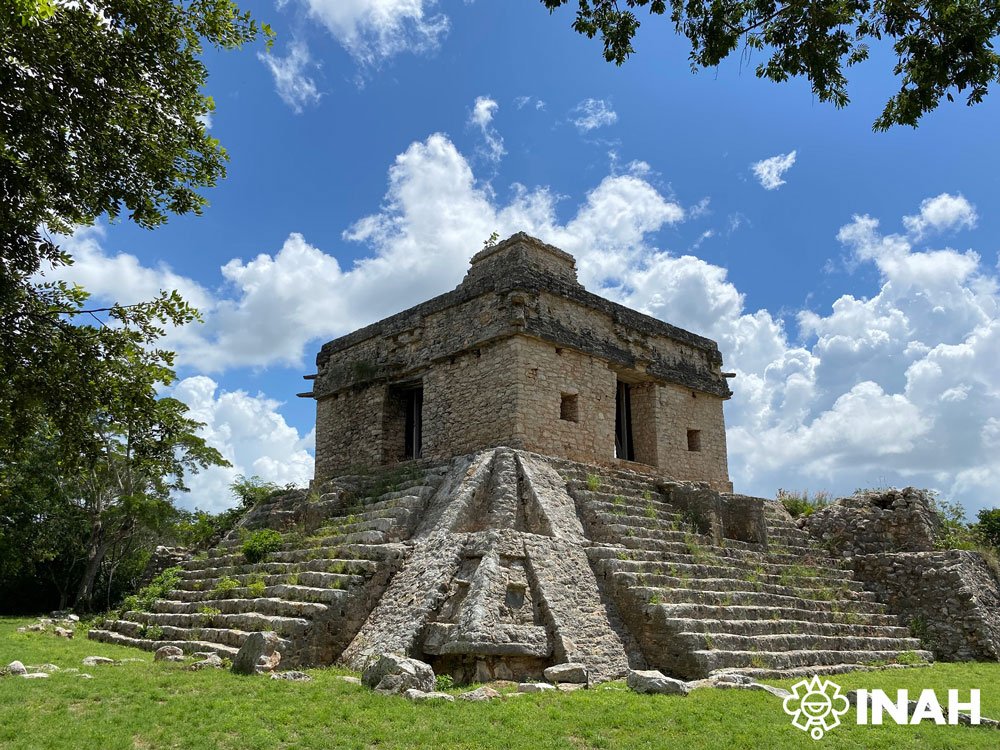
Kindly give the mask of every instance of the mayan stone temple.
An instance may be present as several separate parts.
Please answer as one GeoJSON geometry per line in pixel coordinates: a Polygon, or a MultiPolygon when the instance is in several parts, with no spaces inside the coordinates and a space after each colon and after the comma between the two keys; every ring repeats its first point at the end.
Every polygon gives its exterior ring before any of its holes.
{"type": "Polygon", "coordinates": [[[580,286],[572,256],[522,233],[479,251],[458,288],[322,346],[311,383],[317,411],[315,479],[308,490],[286,492],[252,509],[215,549],[185,561],[179,587],[146,611],[131,611],[90,631],[91,637],[151,649],[167,646],[234,657],[255,633],[273,631],[282,666],[344,664],[360,670],[380,654],[417,658],[460,683],[539,679],[546,668],[567,663],[584,665],[592,682],[620,678],[630,670],[655,669],[684,680],[737,671],[752,676],[807,674],[942,659],[997,659],[1000,654],[1000,596],[995,575],[975,552],[935,551],[936,519],[923,492],[911,489],[855,495],[796,522],[778,502],[735,494],[728,475],[723,405],[732,395],[716,343],[596,296],[580,286]],[[240,541],[262,527],[282,532],[283,545],[261,562],[249,562],[240,541]]]}

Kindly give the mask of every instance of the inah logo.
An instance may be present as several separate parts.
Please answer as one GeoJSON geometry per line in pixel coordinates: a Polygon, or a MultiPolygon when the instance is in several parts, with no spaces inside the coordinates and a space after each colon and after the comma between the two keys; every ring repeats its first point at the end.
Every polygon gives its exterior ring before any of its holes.
{"type": "Polygon", "coordinates": [[[804,731],[808,731],[814,740],[820,740],[825,733],[840,725],[840,717],[850,709],[848,699],[840,693],[841,687],[829,680],[821,681],[818,675],[810,679],[805,679],[795,684],[792,689],[792,694],[784,698],[783,705],[784,711],[791,716],[793,725],[804,731]]]}

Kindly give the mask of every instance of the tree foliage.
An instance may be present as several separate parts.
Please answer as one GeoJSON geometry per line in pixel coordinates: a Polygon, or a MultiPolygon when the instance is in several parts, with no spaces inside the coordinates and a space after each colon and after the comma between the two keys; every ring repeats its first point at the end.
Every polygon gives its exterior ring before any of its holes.
{"type": "Polygon", "coordinates": [[[47,0],[0,0],[0,269],[0,535],[0,601],[6,606],[14,593],[50,585],[58,591],[60,602],[89,607],[99,586],[109,600],[123,577],[133,581],[142,572],[152,545],[177,521],[170,497],[183,489],[187,474],[225,461],[195,433],[200,424],[188,418],[184,404],[157,394],[173,380],[174,354],[159,346],[166,327],[191,323],[198,315],[176,292],[162,292],[156,299],[138,304],[88,308],[85,289],[43,278],[50,268],[73,263],[49,233],[66,234],[105,215],[113,220],[123,216],[145,228],[157,227],[171,214],[199,213],[206,203],[201,191],[224,177],[226,153],[205,127],[214,104],[203,92],[207,72],[201,59],[205,46],[231,49],[272,33],[229,0],[92,0],[70,3],[47,0]]]}
{"type": "Polygon", "coordinates": [[[65,234],[104,215],[114,218],[123,213],[143,228],[161,225],[169,214],[199,213],[206,201],[198,190],[214,185],[225,173],[226,152],[207,131],[204,118],[214,109],[213,100],[202,92],[208,74],[200,58],[205,44],[224,49],[238,47],[271,30],[260,26],[230,0],[98,0],[57,6],[51,14],[36,0],[0,0],[0,195],[0,225],[5,275],[36,272],[42,259],[57,263],[65,260],[41,227],[65,234]],[[36,17],[25,23],[25,12],[36,17]]]}
{"type": "MultiPolygon", "coordinates": [[[[756,69],[757,76],[781,83],[795,76],[806,76],[820,101],[830,101],[840,108],[849,102],[845,69],[869,58],[870,44],[890,42],[897,61],[892,72],[900,78],[900,86],[872,127],[883,131],[894,125],[916,126],[922,116],[936,108],[942,99],[953,100],[953,92],[965,95],[967,104],[981,103],[991,84],[1000,81],[1000,56],[993,48],[993,41],[1000,33],[1000,5],[994,0],[734,0],[616,0],[579,0],[573,29],[591,38],[601,35],[605,59],[620,65],[634,52],[633,41],[640,24],[636,11],[643,8],[652,16],[669,16],[676,30],[690,41],[692,69],[715,66],[740,47],[769,55],[756,69]]],[[[551,13],[572,0],[541,0],[551,13]]]]}
{"type": "Polygon", "coordinates": [[[984,542],[1000,551],[1000,508],[996,508],[988,509],[984,508],[979,511],[977,515],[978,522],[976,526],[978,533],[984,542]]]}
{"type": "MultiPolygon", "coordinates": [[[[61,602],[89,608],[99,576],[106,576],[104,588],[110,593],[118,569],[140,568],[152,543],[175,518],[171,496],[186,489],[185,476],[208,466],[227,464],[220,454],[196,434],[201,424],[187,416],[187,406],[158,392],[173,381],[172,354],[155,346],[160,331],[155,315],[184,319],[194,312],[166,294],[161,305],[112,310],[116,325],[70,323],[54,312],[56,334],[49,337],[54,365],[66,362],[52,374],[68,379],[68,404],[60,422],[27,401],[23,406],[32,419],[24,427],[28,439],[3,443],[0,461],[0,581],[43,571],[58,587],[61,602]],[[27,548],[21,546],[25,537],[32,542],[27,548]],[[79,354],[88,356],[80,368],[79,354]],[[87,379],[80,382],[77,366],[87,379]]],[[[29,383],[15,383],[13,391],[20,395],[33,392],[29,383]]],[[[24,416],[16,410],[7,416],[15,422],[24,416]]],[[[14,370],[15,378],[31,374],[14,370]]]]}
{"type": "MultiPolygon", "coordinates": [[[[169,214],[199,213],[206,202],[200,192],[225,175],[226,152],[206,130],[205,117],[214,107],[202,90],[207,75],[201,56],[205,44],[227,50],[272,33],[229,0],[97,0],[49,5],[46,0],[0,0],[0,204],[0,365],[5,376],[0,385],[0,460],[11,460],[11,452],[43,418],[67,432],[78,432],[93,412],[101,362],[121,360],[124,350],[140,342],[150,346],[166,325],[181,325],[194,319],[194,312],[174,291],[144,304],[89,311],[103,319],[97,328],[80,329],[87,294],[80,288],[40,280],[39,274],[73,262],[48,233],[68,233],[105,215],[112,219],[123,215],[147,229],[163,223],[169,214]],[[128,328],[128,335],[109,334],[103,326],[128,328]]],[[[162,366],[172,365],[172,355],[158,352],[162,366]]]]}

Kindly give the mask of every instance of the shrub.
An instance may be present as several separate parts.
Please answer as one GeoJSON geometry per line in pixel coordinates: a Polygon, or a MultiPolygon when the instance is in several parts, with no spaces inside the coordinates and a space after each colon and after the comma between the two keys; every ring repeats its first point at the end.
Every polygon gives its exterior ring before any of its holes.
{"type": "Polygon", "coordinates": [[[816,511],[830,504],[830,494],[824,491],[817,491],[810,499],[808,491],[798,492],[779,489],[777,493],[776,498],[785,508],[793,518],[810,515],[816,511]]]}
{"type": "Polygon", "coordinates": [[[242,545],[242,554],[249,563],[257,563],[263,561],[271,553],[281,548],[282,538],[278,532],[270,529],[260,529],[249,534],[242,545]]]}
{"type": "Polygon", "coordinates": [[[454,678],[450,675],[443,674],[441,675],[437,675],[435,679],[436,686],[436,690],[441,691],[449,690],[454,687],[454,678]]]}
{"type": "Polygon", "coordinates": [[[154,600],[166,597],[169,592],[177,587],[183,570],[179,567],[172,567],[166,569],[154,578],[150,583],[135,594],[125,598],[122,603],[122,611],[147,611],[151,609],[154,600]]]}
{"type": "Polygon", "coordinates": [[[586,483],[588,490],[592,491],[596,491],[600,488],[601,484],[600,477],[595,474],[588,474],[586,479],[586,483]]]}
{"type": "Polygon", "coordinates": [[[266,482],[257,476],[247,477],[240,475],[230,486],[230,490],[240,502],[243,510],[248,509],[267,500],[284,490],[273,482],[266,482]]]}
{"type": "Polygon", "coordinates": [[[977,529],[980,536],[985,543],[995,548],[1000,549],[1000,508],[984,509],[980,510],[977,517],[978,521],[977,525],[977,529]]]}
{"type": "Polygon", "coordinates": [[[939,549],[964,549],[969,550],[976,549],[979,545],[979,540],[975,531],[967,522],[964,509],[960,504],[933,497],[932,502],[932,507],[938,518],[940,525],[935,543],[935,547],[939,549]]]}
{"type": "Polygon", "coordinates": [[[158,641],[163,638],[163,629],[160,625],[146,625],[144,635],[148,640],[158,641]]]}
{"type": "Polygon", "coordinates": [[[240,587],[240,583],[237,580],[227,576],[220,579],[213,589],[211,594],[216,598],[226,598],[229,593],[240,587]]]}
{"type": "Polygon", "coordinates": [[[248,580],[247,585],[248,593],[253,597],[259,597],[263,596],[266,590],[266,584],[263,578],[260,574],[255,574],[248,580]]]}

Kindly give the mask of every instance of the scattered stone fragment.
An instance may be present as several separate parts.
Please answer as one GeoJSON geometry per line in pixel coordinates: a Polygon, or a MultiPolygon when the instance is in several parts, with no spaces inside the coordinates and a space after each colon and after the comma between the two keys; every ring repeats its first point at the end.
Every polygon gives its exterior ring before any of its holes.
{"type": "Polygon", "coordinates": [[[15,660],[8,665],[6,669],[6,673],[13,675],[23,675],[27,673],[26,669],[22,662],[15,660]]]}
{"type": "Polygon", "coordinates": [[[233,661],[232,669],[234,673],[247,675],[271,672],[277,667],[281,659],[281,653],[277,650],[280,640],[277,634],[272,631],[251,633],[242,646],[233,661]]]}
{"type": "Polygon", "coordinates": [[[454,696],[446,693],[434,691],[430,692],[426,692],[413,688],[407,689],[403,694],[408,700],[415,702],[443,701],[448,702],[454,702],[455,698],[454,696]]]}
{"type": "Polygon", "coordinates": [[[154,652],[154,661],[173,661],[177,659],[183,660],[183,650],[177,646],[167,645],[161,647],[154,652]]]}
{"type": "Polygon", "coordinates": [[[402,694],[408,689],[413,688],[426,692],[433,692],[435,687],[435,676],[432,668],[427,664],[418,660],[397,655],[381,655],[372,661],[365,669],[362,675],[362,683],[378,692],[394,694],[402,694]]]}
{"type": "Polygon", "coordinates": [[[79,622],[80,619],[78,615],[74,614],[69,614],[66,619],[67,619],[73,622],[79,622]]]}
{"type": "Polygon", "coordinates": [[[40,622],[27,626],[27,631],[32,632],[43,632],[46,630],[46,626],[43,622],[40,622]]]}
{"type": "Polygon", "coordinates": [[[63,637],[71,640],[74,636],[74,631],[72,630],[56,626],[54,631],[55,635],[59,637],[63,637]]]}
{"type": "Polygon", "coordinates": [[[723,673],[714,676],[711,678],[720,683],[745,684],[749,684],[754,683],[754,679],[751,677],[737,673],[723,673]]]}
{"type": "Polygon", "coordinates": [[[203,660],[195,662],[189,666],[189,670],[197,671],[208,668],[222,669],[224,665],[221,657],[214,653],[203,660]]]}
{"type": "Polygon", "coordinates": [[[655,670],[629,670],[626,682],[628,687],[634,691],[640,693],[664,694],[673,695],[687,695],[690,690],[685,682],[664,675],[660,672],[655,670]]]}
{"type": "Polygon", "coordinates": [[[93,676],[88,673],[84,673],[82,672],[77,675],[79,678],[86,679],[93,679],[93,676]]]}
{"type": "Polygon", "coordinates": [[[527,683],[520,683],[518,686],[518,693],[536,693],[555,690],[554,686],[547,683],[529,682],[527,683]]]}
{"type": "Polygon", "coordinates": [[[84,666],[88,666],[111,665],[115,664],[115,660],[106,657],[98,656],[88,656],[83,659],[82,662],[84,666]]]}
{"type": "Polygon", "coordinates": [[[584,664],[571,662],[552,666],[545,669],[543,673],[545,678],[550,682],[555,683],[570,683],[587,685],[589,681],[589,676],[587,668],[584,664]]]}
{"type": "Polygon", "coordinates": [[[25,679],[38,679],[47,678],[50,676],[46,673],[42,672],[31,673],[21,674],[20,676],[25,679]]]}
{"type": "Polygon", "coordinates": [[[28,632],[29,628],[25,626],[21,626],[23,627],[17,627],[16,632],[20,633],[24,633],[28,632]]]}
{"type": "Polygon", "coordinates": [[[706,688],[713,688],[718,687],[719,683],[715,678],[706,678],[705,679],[693,680],[686,683],[689,689],[692,690],[706,688]]]}
{"type": "Polygon", "coordinates": [[[362,680],[358,677],[346,675],[342,675],[337,678],[343,681],[355,685],[362,685],[362,680]]]}
{"type": "Polygon", "coordinates": [[[199,660],[203,660],[209,658],[217,653],[213,651],[200,651],[198,652],[193,652],[192,657],[199,660]]]}
{"type": "Polygon", "coordinates": [[[60,671],[60,667],[56,665],[50,663],[46,663],[38,667],[38,670],[43,672],[50,673],[60,671]]]}
{"type": "Polygon", "coordinates": [[[478,702],[487,701],[502,698],[502,694],[496,690],[488,686],[483,686],[476,689],[460,694],[458,697],[463,700],[478,702]]]}
{"type": "Polygon", "coordinates": [[[291,671],[279,672],[273,672],[269,675],[271,679],[280,680],[305,682],[310,681],[313,679],[310,675],[300,671],[290,670],[291,671]]]}

